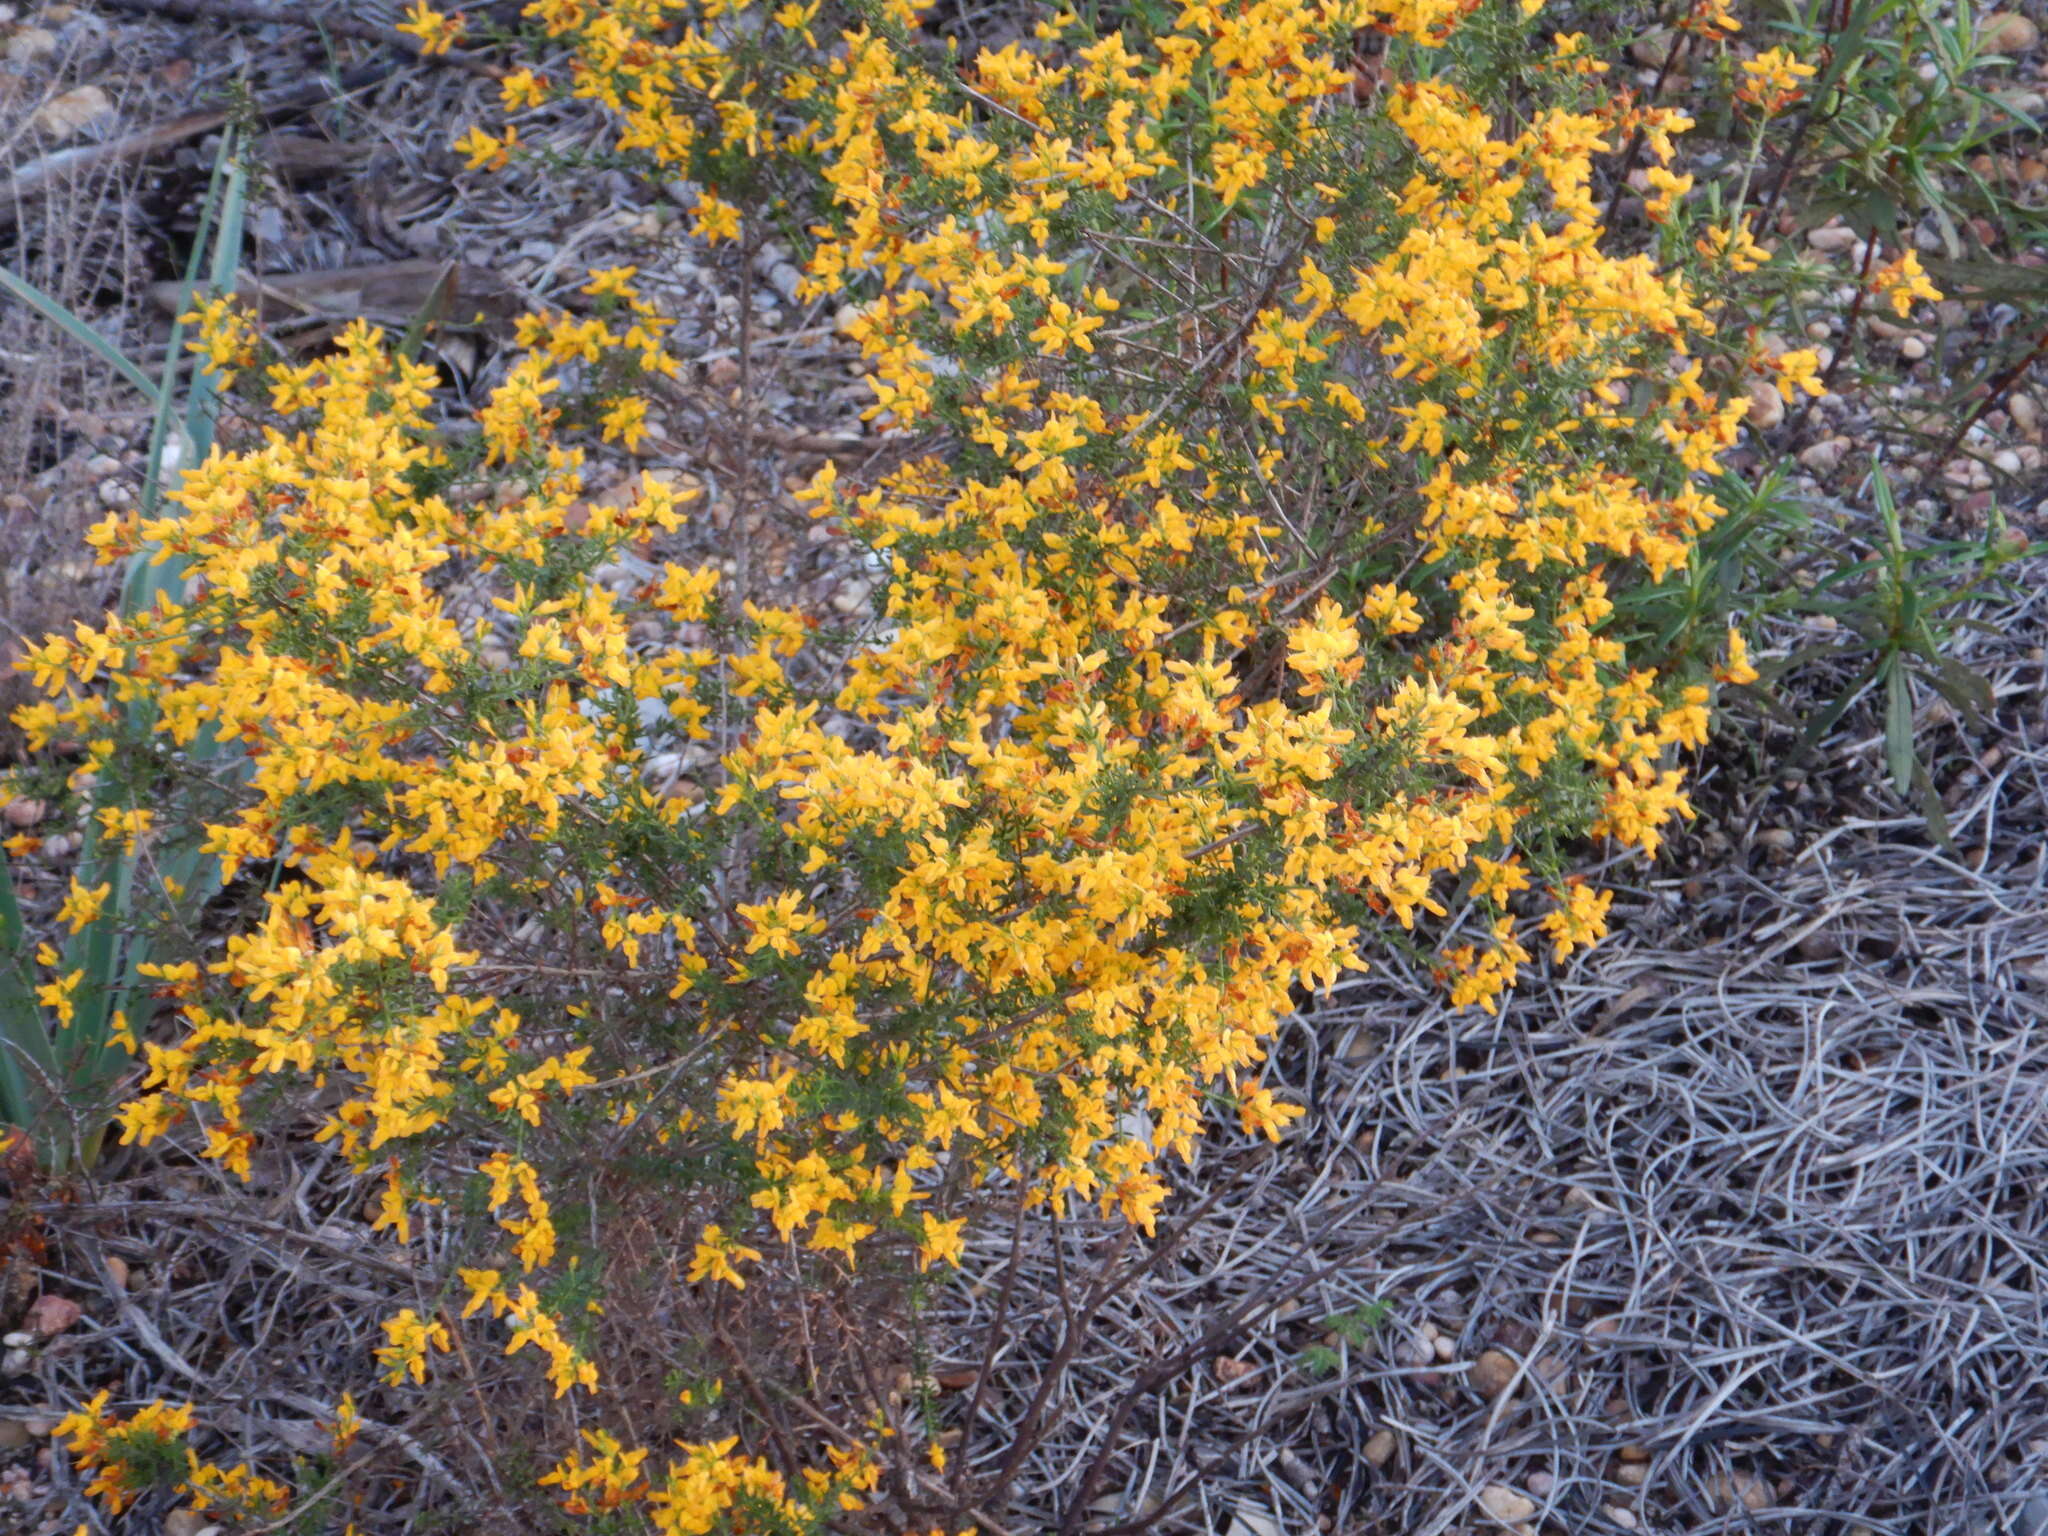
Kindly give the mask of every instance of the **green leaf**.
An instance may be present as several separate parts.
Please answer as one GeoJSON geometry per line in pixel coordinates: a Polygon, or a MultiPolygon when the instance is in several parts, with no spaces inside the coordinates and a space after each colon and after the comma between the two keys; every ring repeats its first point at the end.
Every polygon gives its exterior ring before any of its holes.
{"type": "Polygon", "coordinates": [[[1995,698],[1991,685],[1983,675],[1946,655],[1935,657],[1939,678],[1931,679],[1949,702],[1973,717],[1981,717],[1993,710],[1995,698]]]}
{"type": "Polygon", "coordinates": [[[1952,856],[1960,857],[1947,822],[1945,809],[1925,768],[1916,765],[1913,783],[1918,803],[1931,835],[1939,846],[1952,856]]]}
{"type": "Polygon", "coordinates": [[[432,328],[444,318],[453,291],[456,265],[446,262],[416,314],[412,318],[399,345],[399,355],[408,361],[416,361],[432,328]]]}
{"type": "MultiPolygon", "coordinates": [[[[214,242],[212,267],[216,284],[231,234],[233,255],[226,263],[230,282],[243,239],[243,171],[236,157],[237,135],[231,127],[222,136],[182,281],[165,357],[163,379],[148,447],[149,477],[143,489],[142,516],[153,517],[165,487],[162,481],[165,447],[171,427],[176,374],[184,355],[184,312],[197,293],[197,280],[213,237],[216,208],[222,212],[220,237],[214,242]]],[[[181,468],[189,468],[210,446],[214,414],[211,407],[219,383],[214,375],[196,368],[179,443],[181,468]]],[[[143,552],[131,563],[130,584],[123,596],[146,606],[154,602],[156,590],[176,591],[182,586],[184,567],[182,560],[147,564],[148,575],[141,574],[149,553],[143,552]]]]}
{"type": "Polygon", "coordinates": [[[1902,796],[1909,792],[1916,763],[1914,748],[1914,710],[1910,672],[1894,658],[1889,668],[1887,682],[1888,691],[1885,730],[1886,756],[1894,787],[1902,796]]]}
{"type": "MultiPolygon", "coordinates": [[[[210,289],[215,296],[233,291],[244,241],[247,177],[233,134],[225,135],[215,170],[225,169],[219,226],[210,273],[210,289]]],[[[221,385],[218,375],[202,370],[195,375],[185,417],[185,438],[194,461],[204,458],[211,447],[221,385]]]]}
{"type": "Polygon", "coordinates": [[[1973,287],[1984,298],[2037,302],[2048,301],[2048,272],[2011,263],[1964,259],[1956,261],[1926,256],[1922,263],[1939,287],[1952,295],[1973,287]]]}

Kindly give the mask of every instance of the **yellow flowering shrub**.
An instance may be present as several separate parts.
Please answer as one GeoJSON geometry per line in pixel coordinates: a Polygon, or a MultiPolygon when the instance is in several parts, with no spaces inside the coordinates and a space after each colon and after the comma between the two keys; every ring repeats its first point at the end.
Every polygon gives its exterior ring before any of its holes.
{"type": "MultiPolygon", "coordinates": [[[[915,7],[536,0],[537,54],[503,83],[508,114],[572,94],[614,114],[620,155],[696,186],[691,232],[711,245],[806,229],[805,296],[841,306],[874,393],[868,417],[909,451],[865,484],[821,471],[801,500],[886,574],[871,639],[730,590],[718,569],[661,559],[689,501],[654,475],[622,506],[585,498],[585,442],[642,443],[647,400],[585,386],[678,367],[629,267],[593,277],[594,316],[534,315],[469,447],[436,430],[430,375],[358,325],[323,359],[262,372],[277,428],[190,471],[161,520],[112,520],[93,536],[104,559],[150,548],[190,572],[183,601],[38,648],[25,663],[51,696],[20,719],[36,740],[85,739],[90,768],[165,788],[158,806],[207,804],[208,845],[245,893],[219,957],[157,967],[180,1033],[151,1036],[122,1139],[143,1144],[189,1122],[211,1156],[246,1176],[285,1089],[377,1190],[373,1226],[405,1244],[427,1208],[473,1226],[476,1263],[442,1278],[443,1304],[386,1318],[376,1361],[390,1384],[431,1382],[466,1334],[530,1356],[554,1396],[605,1391],[585,1274],[603,1267],[562,1176],[599,1147],[654,1173],[692,1252],[683,1285],[740,1288],[764,1270],[945,1269],[993,1191],[1120,1216],[1148,1234],[1212,1112],[1277,1140],[1300,1113],[1257,1082],[1265,1043],[1302,995],[1432,931],[1451,998],[1490,1009],[1542,945],[1559,961],[1602,936],[1611,896],[1571,870],[1588,836],[1652,854],[1688,806],[1682,759],[1708,732],[1708,681],[1659,675],[1615,631],[1617,593],[1681,570],[1720,510],[1704,485],[1747,405],[1714,392],[1698,351],[1715,330],[1697,279],[1739,266],[1750,231],[1671,227],[1680,113],[1610,91],[1583,37],[1546,35],[1539,7],[1446,0],[1192,0],[1108,26],[1048,9],[1031,38],[966,59],[921,31],[915,7]],[[1651,156],[1648,244],[1625,250],[1603,226],[1595,169],[1632,139],[1651,156]],[[209,732],[244,749],[246,775],[195,789],[184,749],[209,732]],[[646,770],[679,750],[716,754],[708,794],[665,794],[646,770]],[[1392,39],[1376,92],[1358,68],[1370,36],[1392,39]],[[105,701],[152,700],[142,735],[105,701]]],[[[881,1472],[855,1435],[794,1483],[719,1434],[666,1457],[593,1427],[542,1481],[573,1515],[635,1507],[654,1530],[799,1529],[864,1504],[881,1472]]],[[[203,342],[215,367],[255,364],[247,327],[217,310],[203,342]]],[[[1759,102],[1797,90],[1801,65],[1769,56],[1747,71],[1759,102]]],[[[464,136],[477,168],[520,152],[511,120],[464,136]]],[[[1810,353],[1761,354],[1785,393],[1819,390],[1810,353]]],[[[461,28],[421,4],[408,26],[432,49],[461,28]]],[[[1734,636],[1724,677],[1753,677],[1734,636]]]]}

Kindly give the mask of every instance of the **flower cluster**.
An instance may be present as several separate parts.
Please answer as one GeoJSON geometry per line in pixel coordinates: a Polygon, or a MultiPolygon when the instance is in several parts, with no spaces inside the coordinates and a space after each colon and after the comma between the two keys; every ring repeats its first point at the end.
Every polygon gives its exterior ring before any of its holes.
{"type": "MultiPolygon", "coordinates": [[[[52,696],[21,719],[37,741],[85,740],[92,771],[175,783],[202,735],[240,748],[206,844],[248,891],[219,959],[160,968],[182,1033],[145,1042],[146,1079],[121,1122],[131,1143],[195,1121],[212,1156],[246,1175],[278,1083],[319,1082],[316,1135],[380,1182],[375,1225],[404,1243],[420,1210],[465,1195],[497,1257],[445,1278],[468,1302],[388,1318],[379,1359],[391,1384],[430,1380],[464,1329],[499,1323],[507,1352],[533,1348],[556,1395],[602,1390],[592,1302],[565,1279],[603,1259],[560,1226],[549,1173],[599,1140],[659,1162],[695,1246],[686,1285],[742,1287],[770,1250],[812,1267],[949,1267],[989,1189],[1120,1216],[1148,1233],[1212,1113],[1276,1140],[1301,1112],[1258,1084],[1265,1043],[1299,999],[1416,931],[1452,929],[1438,964],[1455,1001],[1492,1009],[1542,943],[1560,960],[1602,936],[1611,898],[1569,868],[1588,835],[1650,854],[1690,810],[1680,758],[1707,736],[1709,684],[1645,665],[1615,617],[1623,590],[1682,570],[1719,509],[1705,484],[1747,403],[1715,395],[1693,350],[1714,328],[1682,265],[1614,247],[1594,191],[1601,157],[1645,144],[1665,217],[1686,188],[1669,167],[1684,115],[1601,89],[1576,36],[1541,49],[1512,132],[1459,84],[1469,6],[1450,0],[1187,0],[1170,20],[1099,33],[1073,11],[1046,15],[1033,38],[962,61],[924,38],[907,0],[858,9],[835,28],[801,4],[733,24],[734,6],[539,0],[527,12],[567,56],[567,77],[508,76],[508,114],[569,93],[616,114],[619,151],[696,184],[695,237],[745,240],[767,177],[808,189],[807,296],[842,304],[874,396],[868,418],[914,448],[865,484],[821,471],[801,499],[886,572],[877,640],[858,644],[661,553],[688,500],[653,474],[626,500],[585,496],[583,439],[640,445],[644,400],[578,400],[580,378],[676,367],[629,267],[592,277],[610,320],[536,315],[465,452],[435,430],[430,375],[359,325],[320,360],[262,374],[280,429],[191,470],[160,519],[113,519],[93,536],[104,559],[147,550],[186,569],[183,600],[37,648],[25,663],[52,696]],[[650,783],[650,762],[679,751],[716,754],[719,777],[701,800],[650,783]],[[1365,93],[1353,55],[1363,34],[1390,34],[1402,68],[1365,93]],[[146,729],[108,705],[147,695],[146,729]]],[[[713,1436],[667,1463],[594,1429],[545,1481],[578,1514],[636,1505],[659,1531],[702,1532],[742,1508],[769,1529],[863,1502],[880,1472],[850,1443],[796,1482],[713,1436]]],[[[248,328],[218,310],[201,341],[216,369],[256,366],[248,328]]],[[[464,138],[478,167],[518,151],[511,120],[464,138]]],[[[1773,358],[1781,388],[1817,388],[1810,353],[1773,358]]],[[[431,49],[458,32],[422,4],[407,25],[431,49]]],[[[1698,244],[1702,262],[1744,247],[1740,224],[1698,244]]]]}
{"type": "Polygon", "coordinates": [[[201,1458],[187,1441],[195,1425],[195,1411],[189,1404],[152,1403],[125,1417],[108,1413],[109,1392],[103,1391],[55,1426],[54,1434],[66,1443],[78,1471],[91,1474],[85,1490],[115,1515],[153,1488],[175,1486],[186,1493],[195,1512],[216,1514],[230,1520],[275,1520],[290,1506],[290,1490],[244,1465],[226,1469],[201,1458]]]}

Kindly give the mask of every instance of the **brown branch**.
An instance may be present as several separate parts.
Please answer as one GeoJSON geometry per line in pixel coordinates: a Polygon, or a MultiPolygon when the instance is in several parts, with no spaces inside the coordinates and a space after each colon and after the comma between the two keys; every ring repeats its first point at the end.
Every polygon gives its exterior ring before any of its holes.
{"type": "Polygon", "coordinates": [[[1933,460],[1937,471],[1961,443],[1971,427],[2015,386],[2036,360],[2048,353],[2048,328],[2044,328],[2029,351],[1989,381],[1984,393],[1972,409],[1963,416],[1933,460]]]}
{"type": "MultiPolygon", "coordinates": [[[[0,232],[9,229],[18,221],[20,202],[49,189],[55,182],[102,166],[143,159],[155,153],[223,126],[232,114],[228,108],[208,108],[182,114],[103,143],[83,145],[45,155],[15,170],[0,186],[0,232]]],[[[257,119],[272,124],[285,121],[338,99],[333,84],[323,79],[259,100],[253,108],[257,119]]],[[[350,94],[381,82],[391,74],[393,66],[388,60],[359,65],[339,78],[340,95],[350,94]]]]}
{"type": "Polygon", "coordinates": [[[101,8],[184,21],[215,20],[295,27],[402,49],[419,59],[440,63],[496,79],[501,73],[475,53],[454,51],[427,54],[419,40],[388,25],[363,20],[328,16],[261,0],[95,0],[101,8]]]}

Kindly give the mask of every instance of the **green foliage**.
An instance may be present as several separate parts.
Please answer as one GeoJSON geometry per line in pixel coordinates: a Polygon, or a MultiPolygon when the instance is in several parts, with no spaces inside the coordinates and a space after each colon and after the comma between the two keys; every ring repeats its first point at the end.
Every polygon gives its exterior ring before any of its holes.
{"type": "Polygon", "coordinates": [[[1344,1348],[1361,1350],[1392,1315],[1392,1304],[1383,1299],[1376,1300],[1324,1318],[1325,1339],[1303,1350],[1298,1357],[1300,1368],[1309,1376],[1318,1378],[1332,1376],[1343,1366],[1344,1348]]]}

